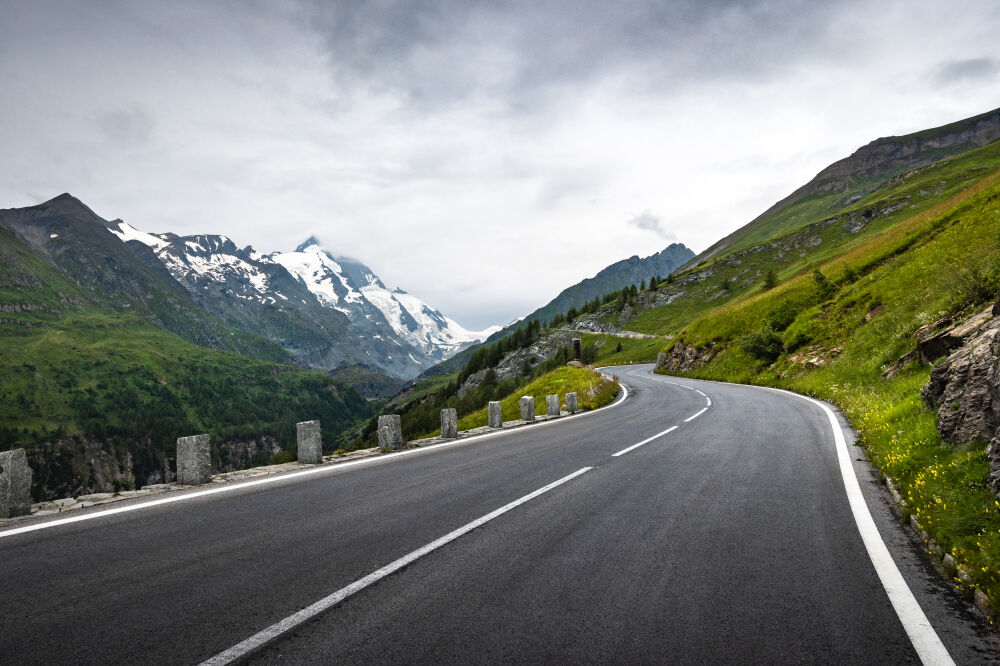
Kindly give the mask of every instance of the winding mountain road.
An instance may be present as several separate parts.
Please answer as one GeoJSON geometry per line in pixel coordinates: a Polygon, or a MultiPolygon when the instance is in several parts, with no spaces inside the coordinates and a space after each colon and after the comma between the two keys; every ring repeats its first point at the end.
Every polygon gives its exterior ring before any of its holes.
{"type": "Polygon", "coordinates": [[[117,514],[96,506],[93,520],[36,519],[45,529],[0,531],[0,663],[21,664],[252,663],[950,663],[994,663],[1000,654],[995,640],[925,564],[851,440],[837,442],[837,417],[815,401],[773,390],[655,376],[640,365],[606,369],[629,386],[629,397],[594,413],[452,443],[209,494],[186,490],[191,497],[167,503],[133,500],[147,508],[117,514]],[[857,477],[851,501],[851,470],[857,477]]]}

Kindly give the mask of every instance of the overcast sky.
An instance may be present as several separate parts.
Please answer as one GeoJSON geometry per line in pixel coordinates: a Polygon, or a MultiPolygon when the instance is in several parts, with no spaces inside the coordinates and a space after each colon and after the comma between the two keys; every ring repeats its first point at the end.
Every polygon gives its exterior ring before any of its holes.
{"type": "Polygon", "coordinates": [[[318,2],[61,2],[0,0],[0,208],[28,206],[69,191],[106,219],[120,218],[148,232],[219,233],[264,252],[290,249],[313,233],[335,254],[351,255],[370,265],[388,284],[412,292],[471,330],[509,321],[545,303],[564,288],[629,255],[647,256],[679,241],[697,252],[748,221],[837,159],[878,137],[938,126],[1000,106],[1000,3],[994,1],[770,2],[709,1],[625,2],[318,2]]]}

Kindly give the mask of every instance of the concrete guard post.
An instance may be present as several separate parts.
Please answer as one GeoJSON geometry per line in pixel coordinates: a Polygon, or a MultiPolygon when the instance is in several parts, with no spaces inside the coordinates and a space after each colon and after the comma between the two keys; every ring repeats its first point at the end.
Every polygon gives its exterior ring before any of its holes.
{"type": "Polygon", "coordinates": [[[546,400],[547,415],[550,417],[558,417],[560,414],[560,401],[558,393],[553,395],[547,395],[546,400]]]}
{"type": "Polygon", "coordinates": [[[458,438],[457,419],[457,410],[454,408],[441,409],[441,438],[458,438]]]}
{"type": "Polygon", "coordinates": [[[567,409],[571,414],[579,411],[577,395],[574,391],[566,394],[565,398],[567,409]]]}
{"type": "Polygon", "coordinates": [[[401,429],[401,417],[395,414],[378,416],[378,431],[379,447],[383,452],[401,449],[403,445],[403,441],[401,429]]]}
{"type": "Polygon", "coordinates": [[[302,464],[321,464],[323,461],[321,428],[319,419],[297,423],[296,428],[298,452],[298,462],[302,464]]]}
{"type": "Polygon", "coordinates": [[[521,420],[527,422],[533,422],[535,419],[535,413],[534,398],[531,396],[522,396],[519,401],[521,420]]]}
{"type": "Polygon", "coordinates": [[[191,436],[177,438],[176,452],[177,480],[179,484],[196,485],[207,483],[211,480],[211,460],[209,446],[209,434],[200,434],[191,436]]]}
{"type": "Polygon", "coordinates": [[[30,491],[33,473],[28,464],[26,453],[23,448],[0,452],[0,518],[7,518],[30,514],[31,500],[30,491]]]}
{"type": "Polygon", "coordinates": [[[489,427],[498,429],[502,428],[503,421],[502,416],[502,405],[500,401],[490,401],[488,407],[489,427]]]}

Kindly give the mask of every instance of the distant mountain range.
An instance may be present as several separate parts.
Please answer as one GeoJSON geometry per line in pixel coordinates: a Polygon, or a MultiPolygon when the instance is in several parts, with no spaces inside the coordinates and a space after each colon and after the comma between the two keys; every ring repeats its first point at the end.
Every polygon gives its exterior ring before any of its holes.
{"type": "Polygon", "coordinates": [[[374,272],[362,263],[347,257],[337,257],[322,248],[315,235],[299,245],[294,251],[263,254],[251,247],[239,248],[226,236],[214,235],[177,236],[171,233],[145,233],[120,220],[107,223],[107,228],[148,264],[162,266],[202,307],[237,328],[258,333],[282,346],[312,368],[327,370],[354,364],[396,378],[407,379],[485,338],[496,329],[471,332],[416,297],[400,289],[389,290],[374,272]]]}
{"type": "Polygon", "coordinates": [[[673,243],[661,251],[647,257],[641,258],[636,255],[609,265],[592,277],[583,280],[565,289],[549,302],[518,321],[492,334],[491,339],[498,339],[516,330],[524,323],[537,319],[544,323],[550,322],[555,315],[564,314],[571,308],[579,308],[592,300],[634,284],[638,286],[656,276],[663,278],[689,261],[696,255],[683,244],[673,243]]]}

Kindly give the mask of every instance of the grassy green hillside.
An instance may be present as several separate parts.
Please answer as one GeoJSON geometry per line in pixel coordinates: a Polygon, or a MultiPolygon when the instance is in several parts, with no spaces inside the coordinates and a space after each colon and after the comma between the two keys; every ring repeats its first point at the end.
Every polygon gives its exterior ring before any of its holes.
{"type": "MultiPolygon", "coordinates": [[[[657,334],[674,333],[703,314],[754,297],[760,290],[768,272],[772,271],[779,282],[786,281],[856,249],[866,247],[875,239],[894,229],[918,227],[927,219],[951,209],[964,198],[966,189],[1000,169],[1000,141],[893,178],[865,197],[830,217],[824,217],[814,211],[810,222],[798,230],[733,253],[673,276],[671,283],[660,286],[661,293],[677,295],[676,300],[667,307],[645,309],[622,325],[631,330],[657,334]]],[[[832,275],[824,269],[830,277],[838,277],[839,264],[832,275]]]]}
{"type": "MultiPolygon", "coordinates": [[[[63,316],[57,323],[34,328],[0,323],[0,367],[5,368],[0,384],[0,449],[27,447],[36,471],[34,495],[38,498],[71,494],[83,489],[104,490],[92,484],[95,473],[76,463],[79,442],[95,442],[113,459],[112,466],[122,468],[118,483],[141,485],[173,455],[177,436],[207,432],[211,435],[216,466],[229,467],[233,450],[228,444],[272,438],[284,449],[294,449],[295,422],[320,418],[326,445],[335,449],[341,433],[371,414],[369,403],[354,390],[322,374],[196,346],[138,317],[79,312],[63,316]]],[[[268,453],[246,463],[267,463],[268,453]]]]}
{"type": "MultiPolygon", "coordinates": [[[[787,276],[773,290],[752,292],[683,323],[662,312],[651,311],[644,314],[647,329],[667,321],[662,330],[679,336],[666,349],[681,343],[704,350],[715,349],[708,364],[689,372],[689,376],[786,387],[838,403],[856,428],[871,460],[881,472],[892,477],[919,523],[971,577],[969,589],[980,587],[994,599],[1000,598],[1000,503],[985,485],[988,472],[983,443],[958,447],[942,441],[936,429],[936,415],[922,405],[919,392],[929,379],[930,369],[915,362],[888,379],[882,374],[906,353],[914,350],[916,329],[945,315],[965,316],[1000,296],[1000,172],[993,173],[922,212],[910,215],[865,243],[851,243],[843,254],[817,263],[814,269],[787,276]]],[[[955,182],[966,184],[994,161],[997,145],[948,161],[937,173],[952,171],[955,182]],[[971,165],[967,177],[958,173],[957,164],[971,165]]]]}

